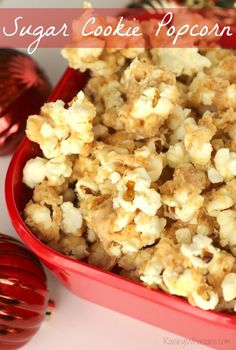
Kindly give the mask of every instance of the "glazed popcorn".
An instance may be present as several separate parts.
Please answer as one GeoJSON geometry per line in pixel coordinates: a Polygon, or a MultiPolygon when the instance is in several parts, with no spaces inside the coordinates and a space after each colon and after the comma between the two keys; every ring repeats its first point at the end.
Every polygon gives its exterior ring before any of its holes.
{"type": "Polygon", "coordinates": [[[183,74],[187,75],[191,77],[195,74],[202,71],[204,70],[202,69],[211,67],[211,62],[207,57],[200,54],[199,53],[197,48],[190,48],[184,50],[184,56],[181,48],[161,48],[157,49],[155,48],[151,50],[152,59],[155,63],[159,63],[161,66],[165,66],[173,72],[178,76],[180,76],[183,74]]]}
{"type": "Polygon", "coordinates": [[[35,235],[50,247],[70,257],[119,274],[150,287],[184,298],[192,305],[203,309],[232,312],[236,311],[236,90],[236,57],[233,50],[213,49],[134,49],[127,47],[119,49],[108,49],[103,41],[99,49],[65,48],[63,52],[71,67],[83,71],[90,70],[90,76],[83,91],[79,92],[67,106],[61,101],[45,104],[42,108],[40,114],[29,117],[26,132],[29,139],[39,144],[43,155],[28,160],[24,167],[22,180],[32,191],[32,197],[24,209],[24,220],[35,235]]]}
{"type": "Polygon", "coordinates": [[[40,115],[34,115],[29,117],[27,122],[26,133],[30,140],[38,143],[44,154],[49,159],[62,155],[81,154],[88,154],[94,137],[92,121],[95,116],[95,109],[85,96],[83,92],[79,92],[67,110],[63,101],[58,101],[54,103],[46,103],[41,109],[40,115]]]}
{"type": "Polygon", "coordinates": [[[47,161],[43,158],[37,157],[28,161],[24,169],[23,176],[23,181],[28,187],[33,188],[37,185],[41,183],[47,178],[49,185],[54,186],[59,186],[64,183],[65,179],[71,176],[72,172],[72,163],[69,158],[63,155],[58,156],[47,161]]]}

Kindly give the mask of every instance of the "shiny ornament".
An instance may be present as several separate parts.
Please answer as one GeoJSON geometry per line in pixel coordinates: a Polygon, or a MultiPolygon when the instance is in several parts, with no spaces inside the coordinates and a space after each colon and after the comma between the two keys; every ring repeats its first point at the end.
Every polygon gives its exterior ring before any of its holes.
{"type": "Polygon", "coordinates": [[[22,243],[9,236],[0,234],[0,350],[11,350],[19,348],[29,341],[38,330],[41,324],[44,319],[48,304],[48,293],[45,274],[40,263],[37,259],[30,251],[26,249],[22,243]]]}
{"type": "Polygon", "coordinates": [[[31,57],[19,51],[11,49],[0,49],[0,155],[8,154],[15,148],[24,132],[27,116],[38,112],[40,107],[46,100],[50,94],[51,88],[47,78],[43,72],[31,57]]]}

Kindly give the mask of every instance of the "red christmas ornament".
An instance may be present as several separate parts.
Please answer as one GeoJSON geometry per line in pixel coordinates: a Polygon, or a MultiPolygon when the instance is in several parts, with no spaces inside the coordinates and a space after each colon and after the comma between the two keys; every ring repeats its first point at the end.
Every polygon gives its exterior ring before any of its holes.
{"type": "Polygon", "coordinates": [[[45,75],[33,59],[29,56],[23,53],[13,49],[0,49],[0,155],[8,154],[13,151],[24,133],[27,116],[38,112],[41,106],[47,99],[51,91],[50,85],[45,75]]]}
{"type": "Polygon", "coordinates": [[[8,350],[17,349],[27,343],[38,330],[41,324],[44,319],[48,304],[48,292],[46,282],[46,276],[40,263],[34,255],[20,242],[8,236],[0,234],[0,350],[8,350]]]}

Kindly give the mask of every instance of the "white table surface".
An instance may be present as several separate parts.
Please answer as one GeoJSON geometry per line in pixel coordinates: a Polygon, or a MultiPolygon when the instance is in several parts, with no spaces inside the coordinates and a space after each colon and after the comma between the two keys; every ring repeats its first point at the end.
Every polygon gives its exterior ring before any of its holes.
{"type": "MultiPolygon", "coordinates": [[[[143,350],[151,348],[154,350],[177,350],[181,349],[192,350],[206,350],[210,348],[198,345],[190,344],[188,340],[160,329],[85,301],[73,295],[54,279],[50,273],[48,273],[48,280],[51,296],[55,301],[57,305],[55,313],[50,320],[44,322],[40,330],[32,340],[21,350],[46,350],[50,349],[61,350],[69,349],[74,350],[143,350]]],[[[41,65],[46,71],[53,84],[55,84],[66,67],[66,63],[60,56],[59,50],[55,49],[40,49],[34,55],[35,59],[39,61],[41,65]]],[[[4,184],[5,174],[11,157],[0,157],[0,232],[16,236],[13,228],[10,222],[5,203],[4,194],[4,184]]],[[[80,7],[83,2],[79,0],[33,0],[30,2],[27,0],[4,0],[1,5],[7,7],[80,7]]],[[[94,7],[121,7],[128,2],[126,0],[113,1],[109,0],[93,0],[92,2],[94,7]]]]}

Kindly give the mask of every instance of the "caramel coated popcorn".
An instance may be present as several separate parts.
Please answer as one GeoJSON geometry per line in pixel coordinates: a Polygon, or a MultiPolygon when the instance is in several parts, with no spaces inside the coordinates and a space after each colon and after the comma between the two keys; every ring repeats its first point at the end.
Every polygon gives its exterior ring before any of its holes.
{"type": "Polygon", "coordinates": [[[26,132],[29,139],[39,144],[44,156],[28,160],[23,171],[23,182],[34,191],[32,197],[24,211],[25,222],[38,237],[52,248],[75,259],[85,261],[95,266],[115,272],[155,289],[186,298],[189,303],[205,310],[236,311],[236,73],[236,57],[233,50],[213,49],[203,50],[193,49],[107,49],[102,47],[98,49],[64,49],[63,54],[68,60],[70,66],[81,71],[90,70],[90,77],[83,91],[79,92],[67,107],[62,101],[44,104],[39,115],[29,116],[26,132]]]}

